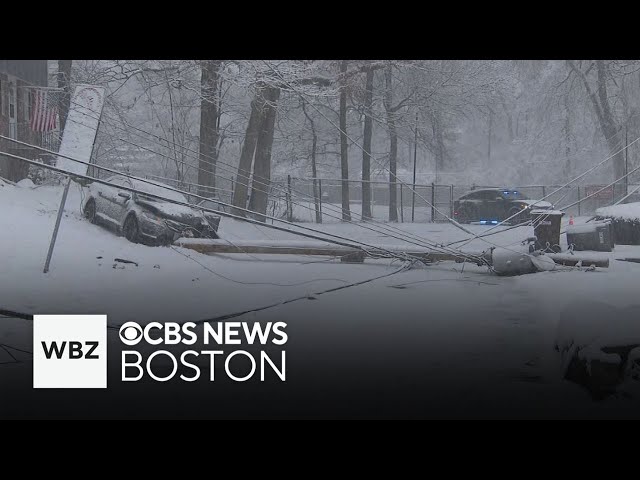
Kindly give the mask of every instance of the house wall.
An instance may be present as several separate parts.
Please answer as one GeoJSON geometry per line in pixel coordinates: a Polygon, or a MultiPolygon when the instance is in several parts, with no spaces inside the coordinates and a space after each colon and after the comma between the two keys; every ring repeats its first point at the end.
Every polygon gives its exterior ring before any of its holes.
{"type": "Polygon", "coordinates": [[[14,76],[33,86],[47,86],[48,74],[47,60],[0,60],[0,73],[2,73],[14,76]]]}
{"type": "MultiPolygon", "coordinates": [[[[17,139],[29,143],[41,145],[41,134],[31,131],[29,124],[29,89],[23,87],[32,86],[46,86],[48,73],[47,60],[31,60],[27,61],[7,60],[0,60],[0,134],[10,137],[9,112],[9,81],[14,81],[17,86],[16,93],[17,139]]],[[[27,163],[0,155],[0,176],[13,181],[18,181],[28,175],[29,167],[27,163]]],[[[33,159],[40,157],[38,152],[31,148],[23,147],[9,141],[0,139],[0,151],[3,151],[33,159]]]]}

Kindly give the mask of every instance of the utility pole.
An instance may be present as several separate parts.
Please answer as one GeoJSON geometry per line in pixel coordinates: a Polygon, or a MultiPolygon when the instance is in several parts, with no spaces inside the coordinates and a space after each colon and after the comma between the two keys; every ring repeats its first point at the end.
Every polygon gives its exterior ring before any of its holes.
{"type": "Polygon", "coordinates": [[[418,116],[418,112],[416,112],[416,121],[414,135],[414,148],[413,171],[413,179],[412,202],[412,223],[414,222],[415,214],[415,199],[416,177],[416,173],[417,151],[417,138],[418,116]]]}

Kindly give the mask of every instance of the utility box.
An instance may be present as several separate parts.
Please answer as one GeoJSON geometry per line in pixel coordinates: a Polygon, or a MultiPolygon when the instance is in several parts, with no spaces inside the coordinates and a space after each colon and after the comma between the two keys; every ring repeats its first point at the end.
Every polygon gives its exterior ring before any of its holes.
{"type": "Polygon", "coordinates": [[[589,250],[611,252],[614,245],[612,222],[606,221],[601,221],[591,222],[580,225],[572,225],[567,228],[567,242],[569,246],[573,245],[573,249],[577,251],[589,250]]]}
{"type": "Polygon", "coordinates": [[[560,239],[561,219],[565,212],[557,210],[551,210],[537,209],[531,211],[532,223],[534,227],[534,234],[536,238],[536,249],[543,250],[549,250],[555,252],[560,252],[560,239]]]}

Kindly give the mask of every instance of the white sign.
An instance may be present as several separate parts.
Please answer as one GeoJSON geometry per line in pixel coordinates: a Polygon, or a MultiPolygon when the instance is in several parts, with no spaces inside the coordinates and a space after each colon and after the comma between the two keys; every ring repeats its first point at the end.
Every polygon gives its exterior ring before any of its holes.
{"type": "Polygon", "coordinates": [[[107,388],[107,350],[106,341],[107,315],[34,315],[33,330],[33,388],[107,388]]]}
{"type": "MultiPolygon", "coordinates": [[[[86,162],[90,162],[104,101],[104,88],[91,85],[78,85],[72,97],[59,151],[59,154],[86,162]]],[[[56,166],[72,174],[87,175],[88,165],[58,156],[56,166]]]]}

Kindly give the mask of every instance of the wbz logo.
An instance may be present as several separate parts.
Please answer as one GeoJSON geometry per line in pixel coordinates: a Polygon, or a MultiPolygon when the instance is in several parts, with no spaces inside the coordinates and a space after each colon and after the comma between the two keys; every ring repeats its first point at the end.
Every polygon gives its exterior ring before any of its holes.
{"type": "Polygon", "coordinates": [[[34,360],[33,383],[34,388],[106,388],[107,368],[106,331],[107,319],[106,315],[34,315],[34,329],[33,344],[34,360]]]}
{"type": "Polygon", "coordinates": [[[85,354],[83,351],[83,343],[75,341],[68,342],[66,341],[59,343],[53,341],[48,348],[45,341],[41,342],[46,359],[50,359],[54,356],[59,359],[63,358],[66,346],[69,345],[67,357],[70,359],[79,359],[83,358],[88,359],[99,359],[99,355],[93,353],[100,343],[96,341],[83,342],[90,350],[85,354]]]}

